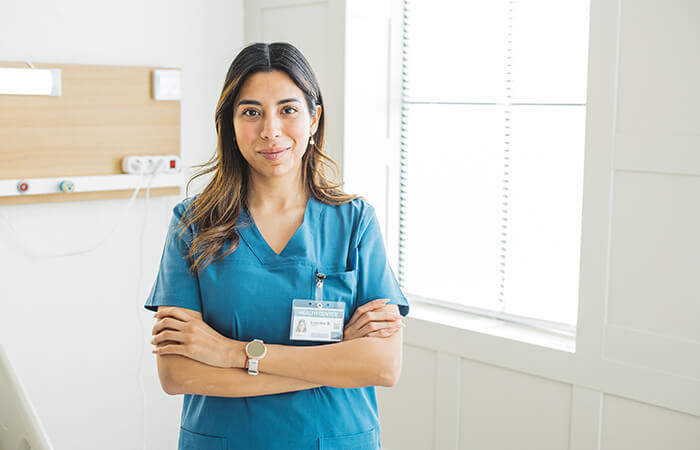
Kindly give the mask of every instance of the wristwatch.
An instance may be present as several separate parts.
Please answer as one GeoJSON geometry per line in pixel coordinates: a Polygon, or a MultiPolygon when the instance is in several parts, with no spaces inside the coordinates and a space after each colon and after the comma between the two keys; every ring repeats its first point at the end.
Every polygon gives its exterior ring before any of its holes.
{"type": "Polygon", "coordinates": [[[258,361],[263,358],[266,354],[267,350],[265,345],[261,339],[255,339],[246,345],[245,350],[247,358],[246,365],[248,369],[248,373],[251,375],[258,375],[258,361]]]}

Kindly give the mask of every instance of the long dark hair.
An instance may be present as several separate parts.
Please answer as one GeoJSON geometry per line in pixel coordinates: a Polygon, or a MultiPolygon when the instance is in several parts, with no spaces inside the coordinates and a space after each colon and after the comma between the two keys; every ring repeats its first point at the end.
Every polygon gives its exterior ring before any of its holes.
{"type": "Polygon", "coordinates": [[[346,194],[341,188],[342,183],[333,183],[327,173],[327,169],[333,169],[333,180],[338,178],[338,165],[324,152],[326,112],[318,82],[308,62],[298,49],[289,43],[277,42],[269,44],[255,43],[247,46],[236,56],[228,70],[215,115],[215,123],[218,137],[217,150],[214,156],[206,163],[196,166],[201,169],[187,182],[187,192],[192,181],[201,176],[214,172],[212,179],[197,198],[188,206],[180,221],[181,234],[192,224],[197,232],[189,251],[190,270],[196,275],[208,265],[232,253],[239,246],[239,237],[236,232],[236,224],[242,207],[247,205],[249,168],[236,143],[233,121],[233,103],[244,82],[252,75],[259,72],[281,71],[288,75],[303,93],[311,115],[315,117],[317,104],[322,107],[318,127],[313,137],[315,144],[309,144],[302,158],[302,182],[316,199],[327,204],[337,205],[346,203],[359,196],[346,194]],[[226,240],[231,240],[231,245],[221,253],[226,240]]]}

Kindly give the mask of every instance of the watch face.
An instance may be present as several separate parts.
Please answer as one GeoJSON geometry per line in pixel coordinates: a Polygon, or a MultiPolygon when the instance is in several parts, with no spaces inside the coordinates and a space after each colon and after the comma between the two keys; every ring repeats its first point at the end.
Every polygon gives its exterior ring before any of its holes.
{"type": "Polygon", "coordinates": [[[248,352],[251,357],[259,357],[263,355],[265,350],[264,344],[261,342],[255,341],[248,343],[247,348],[248,352]]]}

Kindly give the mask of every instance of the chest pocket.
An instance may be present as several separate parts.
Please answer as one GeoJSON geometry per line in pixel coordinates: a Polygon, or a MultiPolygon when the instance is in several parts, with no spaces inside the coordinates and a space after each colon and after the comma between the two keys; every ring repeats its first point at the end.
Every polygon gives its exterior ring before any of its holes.
{"type": "Polygon", "coordinates": [[[345,303],[345,321],[349,321],[349,313],[353,312],[355,307],[357,291],[357,270],[334,272],[325,272],[321,270],[317,270],[314,282],[314,290],[315,294],[314,299],[332,301],[341,301],[345,303]]]}

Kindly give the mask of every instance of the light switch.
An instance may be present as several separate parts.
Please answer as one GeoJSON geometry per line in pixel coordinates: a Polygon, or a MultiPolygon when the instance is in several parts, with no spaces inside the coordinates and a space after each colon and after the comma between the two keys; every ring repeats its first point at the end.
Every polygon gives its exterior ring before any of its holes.
{"type": "Polygon", "coordinates": [[[153,70],[153,97],[157,100],[181,100],[181,70],[153,70]]]}

